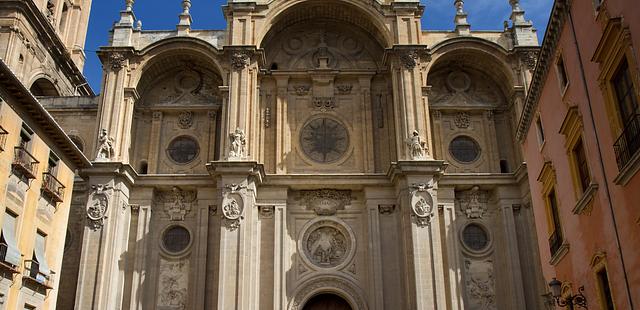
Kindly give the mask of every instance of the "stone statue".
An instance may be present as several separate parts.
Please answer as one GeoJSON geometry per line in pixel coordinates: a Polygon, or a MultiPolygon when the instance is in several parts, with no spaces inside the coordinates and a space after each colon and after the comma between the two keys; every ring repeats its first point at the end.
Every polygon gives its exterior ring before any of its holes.
{"type": "Polygon", "coordinates": [[[420,160],[426,158],[425,153],[426,148],[427,150],[426,142],[422,141],[417,130],[414,130],[411,135],[406,142],[408,146],[410,156],[412,160],[420,160]]]}
{"type": "Polygon", "coordinates": [[[98,138],[98,143],[99,145],[97,149],[96,161],[102,161],[107,160],[112,158],[113,154],[113,138],[108,136],[108,133],[106,129],[102,129],[100,134],[98,138]]]}
{"type": "Polygon", "coordinates": [[[246,143],[245,134],[243,130],[237,128],[234,132],[230,134],[231,148],[229,154],[229,158],[241,158],[245,157],[245,149],[246,143]]]}

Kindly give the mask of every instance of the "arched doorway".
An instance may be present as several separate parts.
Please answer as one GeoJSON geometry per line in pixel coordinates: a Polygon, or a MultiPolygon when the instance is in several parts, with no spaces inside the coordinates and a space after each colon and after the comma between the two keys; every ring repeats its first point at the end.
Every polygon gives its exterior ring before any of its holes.
{"type": "Polygon", "coordinates": [[[323,293],[325,294],[320,294],[313,297],[305,304],[303,310],[352,310],[352,308],[348,302],[344,299],[337,295],[333,294],[323,293]]]}

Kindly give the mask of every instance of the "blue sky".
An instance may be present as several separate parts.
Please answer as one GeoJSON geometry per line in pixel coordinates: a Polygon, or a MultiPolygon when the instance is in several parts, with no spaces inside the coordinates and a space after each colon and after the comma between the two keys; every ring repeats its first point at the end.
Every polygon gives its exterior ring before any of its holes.
{"type": "MultiPolygon", "coordinates": [[[[107,44],[109,31],[115,21],[119,20],[119,11],[124,8],[124,0],[93,0],[86,49],[87,60],[84,71],[92,87],[97,94],[100,90],[101,74],[101,65],[94,51],[107,44]]],[[[142,21],[144,30],[156,30],[175,29],[181,9],[180,0],[167,1],[163,0],[135,0],[134,11],[137,18],[142,21]]],[[[466,0],[465,9],[469,15],[469,21],[473,30],[497,30],[502,29],[504,20],[508,20],[511,8],[508,0],[466,0]]],[[[192,27],[196,29],[225,29],[226,23],[223,17],[221,6],[227,1],[223,0],[192,0],[192,16],[194,21],[192,27]]],[[[429,30],[453,30],[453,19],[455,12],[453,5],[453,0],[425,0],[421,1],[426,7],[423,19],[423,28],[429,30]]],[[[525,9],[527,18],[533,21],[541,41],[545,30],[553,0],[521,0],[521,6],[525,9]]]]}

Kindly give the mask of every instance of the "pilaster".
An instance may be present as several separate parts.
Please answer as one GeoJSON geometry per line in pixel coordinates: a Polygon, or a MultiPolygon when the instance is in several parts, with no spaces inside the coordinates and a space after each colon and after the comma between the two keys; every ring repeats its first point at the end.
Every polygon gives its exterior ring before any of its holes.
{"type": "Polygon", "coordinates": [[[497,202],[502,220],[502,234],[505,239],[505,259],[506,265],[504,270],[509,270],[505,273],[509,282],[506,286],[508,289],[506,296],[505,301],[509,306],[509,308],[516,308],[520,305],[525,304],[524,291],[517,234],[514,213],[514,206],[520,206],[520,200],[510,197],[509,193],[500,191],[496,194],[497,198],[497,202]]]}
{"type": "Polygon", "coordinates": [[[443,261],[443,246],[441,240],[441,227],[439,211],[437,205],[437,182],[444,170],[446,164],[442,161],[400,161],[392,166],[388,174],[395,185],[401,221],[402,240],[405,256],[405,266],[408,306],[412,309],[449,309],[445,291],[445,267],[443,261]]]}
{"type": "Polygon", "coordinates": [[[258,211],[256,205],[256,187],[261,183],[264,176],[264,170],[262,166],[254,162],[212,162],[207,165],[209,172],[216,182],[222,217],[222,224],[220,228],[220,237],[218,299],[217,309],[256,309],[258,298],[258,272],[259,243],[256,230],[258,218],[258,211]]]}
{"type": "Polygon", "coordinates": [[[87,222],[83,236],[82,249],[94,249],[89,251],[83,251],[81,257],[79,278],[77,287],[75,308],[80,309],[107,310],[118,309],[122,306],[125,280],[125,271],[121,264],[127,252],[130,228],[131,212],[129,206],[129,193],[132,183],[133,170],[120,164],[106,163],[94,163],[94,167],[83,171],[88,177],[91,190],[86,204],[87,222]]]}
{"type": "Polygon", "coordinates": [[[386,61],[390,62],[394,97],[396,140],[397,158],[401,160],[423,160],[432,157],[431,145],[429,136],[430,128],[430,121],[428,117],[428,107],[423,102],[423,80],[421,74],[421,67],[430,60],[427,47],[422,45],[411,45],[409,46],[396,46],[386,54],[386,61]],[[412,141],[414,134],[418,139],[423,151],[422,157],[412,153],[412,145],[417,141],[412,141]]]}

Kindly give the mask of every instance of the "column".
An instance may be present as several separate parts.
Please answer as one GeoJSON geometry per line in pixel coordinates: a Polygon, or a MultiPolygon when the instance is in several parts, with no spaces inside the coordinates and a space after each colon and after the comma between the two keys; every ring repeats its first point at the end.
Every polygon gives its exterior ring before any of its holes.
{"type": "Polygon", "coordinates": [[[143,304],[145,306],[144,295],[146,284],[146,264],[147,250],[148,246],[147,241],[149,237],[149,233],[151,217],[151,205],[131,205],[132,224],[136,223],[135,232],[135,250],[133,266],[133,272],[131,284],[131,301],[129,306],[131,310],[143,310],[143,304]]]}
{"type": "Polygon", "coordinates": [[[152,118],[151,131],[149,139],[150,145],[149,143],[148,166],[148,171],[150,174],[154,174],[158,173],[159,167],[159,163],[160,159],[159,155],[161,151],[160,146],[159,140],[160,141],[162,125],[163,116],[163,112],[159,111],[152,111],[152,118]]]}
{"type": "Polygon", "coordinates": [[[290,139],[290,128],[288,122],[288,86],[289,76],[276,76],[277,87],[276,110],[274,114],[276,117],[276,152],[275,157],[276,169],[276,173],[281,174],[285,174],[287,171],[287,166],[285,160],[285,154],[288,154],[290,139]]]}

